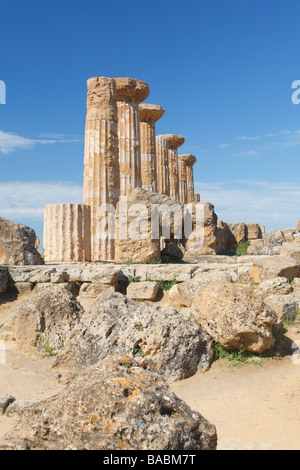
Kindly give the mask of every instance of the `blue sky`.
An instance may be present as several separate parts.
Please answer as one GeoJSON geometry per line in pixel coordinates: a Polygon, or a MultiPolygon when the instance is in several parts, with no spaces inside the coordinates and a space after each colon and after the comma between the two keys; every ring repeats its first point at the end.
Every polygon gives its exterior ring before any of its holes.
{"type": "Polygon", "coordinates": [[[157,134],[176,133],[183,135],[186,140],[179,152],[196,154],[195,183],[202,200],[213,202],[218,217],[227,222],[257,222],[266,225],[267,229],[295,226],[300,216],[300,182],[299,161],[300,139],[300,105],[292,104],[292,83],[300,78],[299,56],[300,30],[299,26],[300,0],[243,0],[153,1],[51,0],[0,0],[0,79],[6,83],[6,105],[0,104],[0,216],[30,225],[42,239],[43,205],[53,202],[82,202],[84,131],[86,107],[86,80],[93,76],[128,76],[145,80],[149,85],[151,92],[147,102],[162,105],[167,112],[157,124],[157,134]]]}

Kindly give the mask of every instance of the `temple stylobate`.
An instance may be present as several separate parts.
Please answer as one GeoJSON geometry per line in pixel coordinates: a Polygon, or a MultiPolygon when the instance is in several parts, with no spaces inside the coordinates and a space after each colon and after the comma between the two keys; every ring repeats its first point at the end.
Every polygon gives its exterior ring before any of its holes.
{"type": "Polygon", "coordinates": [[[143,103],[151,93],[148,84],[144,81],[127,77],[92,77],[87,82],[87,108],[85,132],[83,197],[83,206],[71,204],[58,205],[52,204],[50,208],[45,208],[44,229],[46,235],[44,245],[45,261],[65,262],[65,256],[62,243],[71,247],[68,259],[79,261],[113,261],[115,257],[115,236],[113,216],[118,204],[123,197],[130,198],[134,189],[141,188],[147,191],[168,196],[184,204],[200,201],[200,196],[194,193],[194,182],[193,167],[197,158],[191,154],[178,155],[178,150],[185,142],[184,137],[176,134],[156,135],[156,123],[165,115],[165,110],[159,105],[143,103]],[[63,237],[55,237],[53,230],[57,233],[63,232],[63,237]]]}

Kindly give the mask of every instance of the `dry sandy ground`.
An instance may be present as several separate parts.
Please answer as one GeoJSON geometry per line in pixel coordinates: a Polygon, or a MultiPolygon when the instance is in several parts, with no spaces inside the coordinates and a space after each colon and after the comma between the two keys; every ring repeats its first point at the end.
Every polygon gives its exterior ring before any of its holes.
{"type": "MultiPolygon", "coordinates": [[[[197,374],[186,380],[172,384],[172,388],[178,396],[216,426],[218,435],[218,450],[300,450],[300,360],[293,362],[291,356],[278,359],[264,359],[262,365],[242,365],[238,367],[230,366],[228,362],[215,362],[209,371],[197,374]]],[[[37,398],[46,398],[60,391],[64,387],[57,381],[57,371],[50,370],[54,358],[34,358],[21,354],[13,341],[6,341],[6,364],[0,364],[0,394],[12,394],[16,399],[37,398]]],[[[0,324],[7,321],[19,300],[12,303],[0,303],[0,324]]],[[[0,415],[0,438],[14,425],[14,419],[0,415]]],[[[300,340],[300,322],[289,328],[287,335],[292,341],[300,340]]]]}

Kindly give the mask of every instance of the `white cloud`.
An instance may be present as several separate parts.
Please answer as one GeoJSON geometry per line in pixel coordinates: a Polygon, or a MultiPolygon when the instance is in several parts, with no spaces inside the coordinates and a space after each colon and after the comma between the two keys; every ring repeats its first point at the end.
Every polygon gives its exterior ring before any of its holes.
{"type": "Polygon", "coordinates": [[[229,146],[229,144],[220,144],[218,147],[218,148],[223,149],[224,148],[228,148],[229,146]]]}
{"type": "Polygon", "coordinates": [[[83,194],[82,185],[69,182],[53,181],[55,182],[19,181],[13,181],[9,182],[0,182],[0,217],[2,217],[14,220],[22,218],[41,220],[43,219],[43,212],[45,204],[54,203],[82,203],[83,194]]]}
{"type": "Polygon", "coordinates": [[[286,227],[295,227],[300,216],[300,181],[289,182],[285,181],[281,182],[271,182],[255,180],[238,180],[237,182],[225,183],[207,183],[195,182],[195,192],[199,192],[202,201],[210,201],[215,207],[217,217],[225,222],[234,222],[259,223],[266,226],[268,230],[274,228],[278,229],[286,227]]]}
{"type": "Polygon", "coordinates": [[[40,144],[68,143],[69,142],[80,142],[80,140],[75,138],[66,138],[69,137],[62,134],[45,134],[41,135],[45,138],[39,139],[33,139],[24,137],[11,132],[5,132],[0,129],[0,152],[7,154],[12,152],[17,149],[32,149],[35,145],[40,144]]]}

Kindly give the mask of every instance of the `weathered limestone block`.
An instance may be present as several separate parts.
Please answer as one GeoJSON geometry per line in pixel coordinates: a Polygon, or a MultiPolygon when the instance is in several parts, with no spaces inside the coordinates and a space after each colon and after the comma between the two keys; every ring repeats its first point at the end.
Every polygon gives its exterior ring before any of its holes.
{"type": "Polygon", "coordinates": [[[220,230],[218,226],[218,219],[216,214],[214,211],[214,206],[208,202],[202,202],[200,203],[193,203],[189,204],[189,209],[192,219],[192,231],[187,238],[186,245],[185,244],[186,250],[185,256],[189,257],[198,254],[216,254],[223,248],[222,242],[223,242],[220,230]]]}
{"type": "Polygon", "coordinates": [[[142,103],[139,105],[140,119],[140,128],[141,150],[141,168],[142,188],[151,191],[156,192],[158,191],[157,180],[157,166],[156,147],[155,124],[163,115],[165,111],[161,106],[146,103],[142,103]]]}
{"type": "Polygon", "coordinates": [[[290,280],[296,277],[300,277],[300,266],[296,260],[292,257],[278,256],[274,256],[270,257],[265,257],[262,259],[258,259],[253,262],[251,272],[251,278],[256,282],[260,283],[266,280],[273,279],[277,277],[284,277],[290,280]]]}
{"type": "Polygon", "coordinates": [[[120,195],[129,197],[136,187],[142,187],[141,166],[140,128],[139,104],[147,98],[150,92],[148,85],[143,81],[125,77],[115,78],[117,94],[118,122],[119,150],[120,180],[120,195]]]}
{"type": "Polygon", "coordinates": [[[115,262],[119,264],[124,264],[128,262],[133,263],[139,263],[141,262],[148,263],[154,260],[159,260],[160,256],[160,243],[159,232],[155,238],[151,230],[151,196],[155,194],[158,198],[159,195],[137,187],[128,198],[124,206],[124,201],[120,201],[117,206],[116,221],[116,253],[115,262]]]}
{"type": "Polygon", "coordinates": [[[49,399],[34,403],[23,409],[15,429],[7,435],[1,447],[5,449],[54,450],[110,450],[114,451],[147,450],[163,450],[167,449],[191,451],[200,450],[215,450],[217,446],[217,435],[215,426],[210,423],[199,413],[192,410],[173,393],[157,372],[149,371],[130,358],[109,356],[102,362],[84,371],[57,395],[49,399]]]}
{"type": "MultiPolygon", "coordinates": [[[[196,162],[197,161],[195,156],[190,154],[189,154],[178,155],[180,159],[185,162],[186,166],[186,170],[187,192],[187,203],[190,203],[195,201],[194,188],[194,181],[193,166],[196,162]]],[[[199,202],[201,201],[196,201],[199,202]]]]}
{"type": "Polygon", "coordinates": [[[35,352],[46,345],[54,349],[61,349],[63,345],[68,343],[72,331],[83,313],[83,309],[70,292],[65,288],[61,288],[59,284],[47,284],[43,286],[40,284],[38,290],[32,295],[21,303],[17,308],[13,323],[13,331],[19,348],[26,353],[35,352]]]}
{"type": "Polygon", "coordinates": [[[196,202],[200,202],[200,194],[196,193],[194,193],[194,201],[196,202]]]}
{"type": "Polygon", "coordinates": [[[206,285],[199,289],[193,303],[193,314],[196,320],[200,323],[201,327],[227,350],[244,348],[245,350],[256,353],[260,353],[271,348],[275,341],[272,332],[272,327],[278,324],[278,319],[274,311],[264,303],[264,295],[261,291],[253,290],[251,286],[231,283],[225,280],[219,280],[206,285]]]}
{"type": "Polygon", "coordinates": [[[170,196],[178,200],[179,200],[179,175],[178,152],[178,148],[184,144],[185,140],[183,136],[172,134],[168,134],[160,136],[167,140],[168,144],[168,156],[169,166],[170,188],[170,196]]]}
{"type": "Polygon", "coordinates": [[[271,308],[275,311],[279,319],[282,320],[286,319],[295,320],[296,316],[296,312],[300,301],[299,297],[292,294],[284,295],[274,295],[269,296],[265,298],[265,303],[271,308]]]}
{"type": "Polygon", "coordinates": [[[114,259],[114,230],[111,223],[111,219],[113,215],[113,210],[116,206],[120,193],[119,154],[118,139],[117,97],[115,81],[111,78],[103,77],[95,77],[88,80],[87,109],[85,136],[83,203],[91,207],[91,257],[92,261],[114,259]],[[112,210],[112,214],[106,212],[112,210]]]}
{"type": "Polygon", "coordinates": [[[110,284],[101,284],[87,283],[83,283],[80,288],[79,295],[80,297],[89,298],[96,298],[105,290],[112,287],[111,286],[110,284]]]}
{"type": "Polygon", "coordinates": [[[262,233],[261,228],[259,224],[252,223],[248,223],[246,224],[247,232],[247,240],[251,240],[260,239],[262,238],[262,233]]]}
{"type": "Polygon", "coordinates": [[[284,243],[281,248],[280,253],[281,256],[289,256],[296,260],[300,265],[300,242],[290,242],[288,243],[284,243]]]}
{"type": "Polygon", "coordinates": [[[144,300],[148,300],[152,301],[156,299],[159,289],[158,282],[145,281],[143,282],[134,282],[130,284],[129,285],[127,289],[127,294],[126,292],[127,297],[133,300],[137,300],[141,301],[144,300]]]}
{"type": "Polygon", "coordinates": [[[247,227],[245,223],[227,223],[227,224],[233,235],[235,240],[236,244],[240,244],[246,241],[247,239],[247,227]]]}
{"type": "Polygon", "coordinates": [[[180,283],[176,284],[170,289],[168,298],[168,302],[171,306],[175,308],[186,307],[191,307],[194,299],[199,289],[208,284],[217,280],[226,280],[232,282],[230,274],[224,271],[214,270],[216,271],[203,272],[193,278],[180,283]]]}
{"type": "Polygon", "coordinates": [[[43,265],[44,261],[42,257],[35,248],[36,236],[34,230],[24,225],[0,217],[0,264],[9,266],[18,265],[43,265]]]}
{"type": "Polygon", "coordinates": [[[78,204],[50,204],[44,207],[44,258],[47,263],[56,262],[75,262],[90,261],[91,257],[91,215],[89,206],[78,204]]]}
{"type": "Polygon", "coordinates": [[[213,356],[212,339],[202,332],[196,324],[184,318],[175,310],[169,307],[156,306],[147,302],[136,302],[117,292],[111,288],[100,294],[94,303],[85,313],[80,324],[74,328],[72,338],[58,356],[55,365],[59,367],[70,367],[81,370],[102,360],[109,355],[124,354],[135,358],[147,365],[148,369],[159,370],[165,380],[170,382],[191,376],[198,370],[204,370],[209,367],[213,356]]]}
{"type": "Polygon", "coordinates": [[[15,400],[15,399],[12,395],[6,394],[4,395],[0,395],[0,414],[5,414],[5,412],[9,405],[11,405],[15,400]]]}
{"type": "Polygon", "coordinates": [[[170,173],[169,169],[168,148],[168,140],[164,136],[160,135],[156,137],[156,145],[157,167],[157,181],[158,193],[170,196],[170,173]]]}
{"type": "Polygon", "coordinates": [[[260,283],[258,287],[263,290],[264,293],[269,296],[274,295],[286,295],[290,293],[293,289],[293,288],[287,279],[283,277],[277,277],[273,279],[266,280],[260,283]]]}

